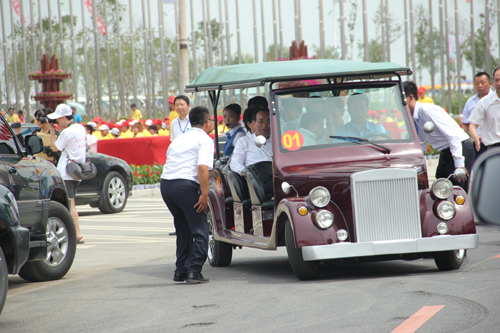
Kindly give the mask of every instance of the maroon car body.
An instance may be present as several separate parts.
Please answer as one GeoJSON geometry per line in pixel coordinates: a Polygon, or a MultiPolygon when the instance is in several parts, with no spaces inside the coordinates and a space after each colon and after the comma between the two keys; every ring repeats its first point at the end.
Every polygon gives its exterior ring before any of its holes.
{"type": "MultiPolygon", "coordinates": [[[[478,242],[473,215],[467,195],[460,187],[453,187],[449,181],[441,179],[436,191],[429,187],[425,159],[402,89],[402,81],[397,70],[386,70],[373,80],[360,80],[341,71],[336,77],[325,68],[325,81],[285,88],[275,82],[286,82],[305,78],[291,72],[287,78],[266,78],[260,82],[270,82],[269,94],[273,158],[274,191],[272,199],[263,197],[258,178],[251,170],[244,170],[242,183],[221,158],[211,172],[209,186],[209,219],[210,227],[209,262],[214,266],[230,265],[233,248],[244,246],[272,250],[280,246],[286,246],[292,268],[299,279],[311,279],[320,275],[320,261],[337,259],[376,260],[433,258],[440,269],[456,269],[460,267],[465,256],[465,249],[477,247],[478,242]],[[283,140],[286,135],[300,132],[306,134],[302,127],[294,132],[285,130],[283,99],[297,99],[303,107],[302,115],[313,112],[324,121],[328,115],[328,101],[341,98],[342,92],[347,95],[345,101],[355,94],[363,94],[369,97],[371,105],[394,106],[400,115],[399,127],[392,131],[379,132],[368,142],[361,137],[356,139],[328,137],[328,130],[325,124],[325,138],[309,146],[304,145],[304,139],[293,149],[287,149],[283,140]],[[319,105],[319,111],[309,106],[309,102],[319,105]]],[[[216,88],[202,87],[210,92],[213,101],[217,100],[216,92],[226,87],[215,81],[216,88]]],[[[201,91],[195,81],[187,91],[201,91]]],[[[224,66],[223,70],[231,70],[231,66],[224,66]]],[[[344,116],[350,111],[346,105],[344,116]]]]}

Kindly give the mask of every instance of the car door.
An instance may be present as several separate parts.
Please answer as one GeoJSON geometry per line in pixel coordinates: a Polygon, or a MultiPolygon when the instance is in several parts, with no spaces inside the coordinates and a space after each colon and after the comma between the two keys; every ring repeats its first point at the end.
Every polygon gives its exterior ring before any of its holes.
{"type": "Polygon", "coordinates": [[[42,211],[43,207],[40,198],[40,186],[38,172],[35,168],[30,156],[26,156],[22,150],[11,129],[3,117],[0,117],[0,158],[2,162],[0,169],[0,181],[7,182],[8,180],[10,190],[14,195],[17,201],[20,213],[20,222],[22,226],[28,227],[41,224],[42,218],[42,211]]]}

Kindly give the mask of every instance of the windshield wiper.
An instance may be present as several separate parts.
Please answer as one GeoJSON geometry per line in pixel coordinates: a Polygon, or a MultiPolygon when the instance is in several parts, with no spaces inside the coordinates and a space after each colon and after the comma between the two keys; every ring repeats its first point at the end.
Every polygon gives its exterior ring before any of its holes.
{"type": "Polygon", "coordinates": [[[366,142],[370,144],[380,148],[386,152],[386,153],[390,153],[391,151],[391,149],[381,145],[375,143],[363,138],[354,137],[346,136],[329,136],[330,138],[335,139],[341,139],[345,141],[352,142],[358,144],[362,144],[359,142],[366,142]]]}

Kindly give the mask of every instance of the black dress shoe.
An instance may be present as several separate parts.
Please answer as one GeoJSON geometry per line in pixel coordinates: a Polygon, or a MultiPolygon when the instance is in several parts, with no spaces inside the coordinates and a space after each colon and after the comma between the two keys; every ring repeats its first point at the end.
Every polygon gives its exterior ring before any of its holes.
{"type": "Polygon", "coordinates": [[[184,282],[188,276],[188,274],[186,273],[181,273],[175,272],[174,276],[173,281],[178,282],[184,282]]]}
{"type": "Polygon", "coordinates": [[[204,283],[208,283],[210,279],[203,277],[204,276],[200,273],[189,273],[188,272],[187,277],[185,280],[187,284],[193,284],[204,283]]]}

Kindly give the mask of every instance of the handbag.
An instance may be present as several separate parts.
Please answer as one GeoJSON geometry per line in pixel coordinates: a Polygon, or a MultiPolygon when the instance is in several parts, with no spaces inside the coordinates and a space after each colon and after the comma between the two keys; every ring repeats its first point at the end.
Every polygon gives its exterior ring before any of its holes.
{"type": "Polygon", "coordinates": [[[93,163],[89,161],[81,163],[78,163],[72,160],[68,160],[68,163],[66,167],[66,171],[68,175],[76,179],[87,180],[95,177],[97,173],[97,168],[93,163]]]}

